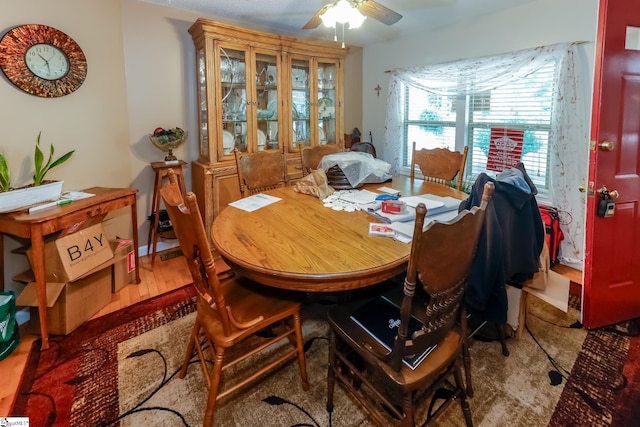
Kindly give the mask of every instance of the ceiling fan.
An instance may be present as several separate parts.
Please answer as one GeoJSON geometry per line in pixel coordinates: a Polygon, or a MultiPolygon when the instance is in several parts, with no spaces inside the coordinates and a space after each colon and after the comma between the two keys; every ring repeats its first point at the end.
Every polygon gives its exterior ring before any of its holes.
{"type": "MultiPolygon", "coordinates": [[[[348,0],[350,4],[364,15],[381,22],[387,25],[391,25],[399,21],[402,17],[402,15],[373,0],[348,0]]],[[[321,16],[331,7],[335,6],[337,4],[337,0],[335,2],[325,5],[303,26],[303,30],[316,29],[322,22],[321,16]]]]}

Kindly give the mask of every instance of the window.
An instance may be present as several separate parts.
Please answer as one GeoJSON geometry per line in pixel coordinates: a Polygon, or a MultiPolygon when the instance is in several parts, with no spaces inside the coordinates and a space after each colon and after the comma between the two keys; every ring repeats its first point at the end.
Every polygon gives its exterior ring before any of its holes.
{"type": "Polygon", "coordinates": [[[410,167],[412,143],[416,141],[417,148],[432,148],[441,147],[461,151],[465,144],[469,146],[465,180],[473,181],[480,172],[495,173],[486,170],[491,130],[497,128],[522,131],[524,135],[521,160],[524,164],[530,177],[538,189],[543,191],[549,188],[549,141],[555,77],[555,67],[553,63],[549,63],[528,76],[516,79],[510,83],[488,91],[465,96],[447,96],[437,95],[409,85],[404,85],[404,114],[405,140],[403,146],[403,167],[410,167]]]}

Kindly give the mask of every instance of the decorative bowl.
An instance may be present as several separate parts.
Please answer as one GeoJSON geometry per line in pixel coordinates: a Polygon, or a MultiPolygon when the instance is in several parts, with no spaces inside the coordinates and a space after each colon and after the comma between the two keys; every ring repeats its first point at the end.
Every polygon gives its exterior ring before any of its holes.
{"type": "Polygon", "coordinates": [[[162,151],[167,152],[167,156],[165,156],[165,161],[173,161],[177,160],[172,151],[177,148],[181,146],[186,140],[187,136],[187,132],[183,131],[180,136],[170,133],[166,135],[149,135],[149,138],[153,145],[162,151]]]}

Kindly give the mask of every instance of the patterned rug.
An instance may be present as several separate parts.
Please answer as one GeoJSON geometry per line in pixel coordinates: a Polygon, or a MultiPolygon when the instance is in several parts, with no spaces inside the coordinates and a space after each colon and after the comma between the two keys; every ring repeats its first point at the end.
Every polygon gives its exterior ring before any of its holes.
{"type": "MultiPolygon", "coordinates": [[[[40,353],[40,341],[35,341],[12,412],[14,416],[27,415],[32,426],[196,426],[201,424],[206,399],[205,384],[198,364],[192,363],[185,380],[177,377],[193,321],[194,301],[193,292],[189,286],[89,322],[69,335],[52,338],[50,350],[40,353]]],[[[571,308],[566,314],[532,298],[527,324],[529,330],[520,340],[508,339],[509,357],[502,356],[498,342],[472,341],[471,350],[475,397],[470,400],[475,426],[633,426],[639,416],[637,406],[640,376],[637,363],[640,353],[640,340],[627,328],[586,332],[576,324],[579,313],[571,308]]],[[[256,384],[221,401],[216,416],[216,426],[330,426],[330,420],[325,409],[327,348],[325,315],[328,305],[308,304],[303,311],[303,329],[311,391],[302,392],[297,363],[289,363],[256,384]]],[[[337,386],[334,400],[335,406],[331,426],[351,426],[372,425],[371,419],[337,386]]],[[[439,427],[464,425],[459,405],[452,405],[438,422],[439,427]]],[[[253,367],[241,365],[236,368],[242,372],[253,367]]]]}

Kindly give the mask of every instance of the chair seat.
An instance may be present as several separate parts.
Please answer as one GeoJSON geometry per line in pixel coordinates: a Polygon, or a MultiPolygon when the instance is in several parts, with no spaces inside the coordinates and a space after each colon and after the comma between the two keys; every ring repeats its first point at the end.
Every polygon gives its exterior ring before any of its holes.
{"type": "Polygon", "coordinates": [[[372,355],[372,348],[374,353],[389,353],[389,351],[372,337],[372,335],[351,319],[350,315],[360,304],[355,304],[336,308],[328,313],[328,319],[330,326],[340,339],[345,342],[361,356],[380,369],[398,386],[405,390],[414,390],[432,382],[441,373],[447,368],[458,355],[462,342],[460,334],[456,331],[452,330],[445,338],[414,370],[403,364],[401,369],[398,373],[388,364],[372,355]]]}
{"type": "Polygon", "coordinates": [[[225,347],[230,347],[249,336],[264,328],[269,326],[276,322],[287,318],[298,312],[301,306],[299,302],[286,299],[280,296],[274,297],[265,294],[250,281],[243,278],[237,278],[221,283],[225,294],[227,304],[232,310],[237,321],[242,322],[249,322],[262,315],[262,320],[250,328],[236,329],[229,335],[225,335],[222,324],[206,302],[202,298],[198,298],[198,307],[197,314],[199,322],[216,344],[225,347]]]}

